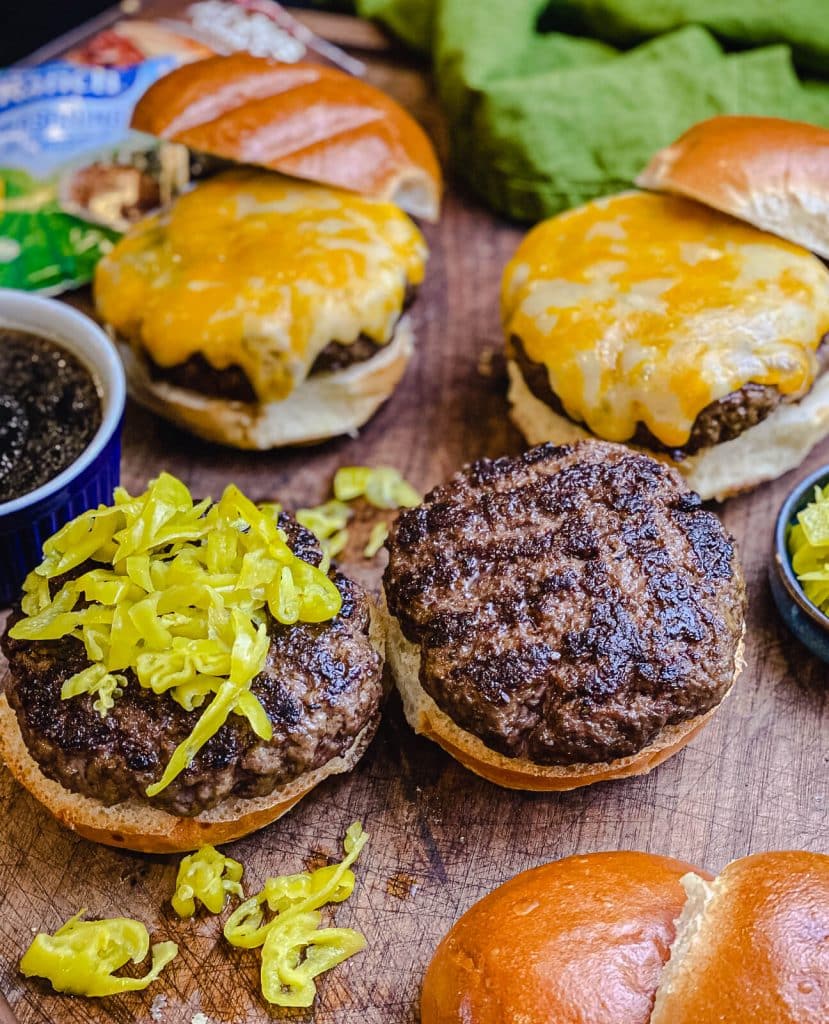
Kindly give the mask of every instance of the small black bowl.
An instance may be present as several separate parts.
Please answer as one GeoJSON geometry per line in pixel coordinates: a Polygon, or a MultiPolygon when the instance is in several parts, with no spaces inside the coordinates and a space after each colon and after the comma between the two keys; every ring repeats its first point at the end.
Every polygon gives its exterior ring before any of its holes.
{"type": "Polygon", "coordinates": [[[776,521],[772,546],[772,555],[769,567],[769,578],[772,594],[778,610],[789,630],[813,653],[825,662],[829,662],[829,618],[807,598],[793,570],[787,544],[787,528],[796,522],[797,514],[813,500],[815,486],[824,487],[829,481],[829,466],[824,466],[797,484],[782,505],[776,521]]]}

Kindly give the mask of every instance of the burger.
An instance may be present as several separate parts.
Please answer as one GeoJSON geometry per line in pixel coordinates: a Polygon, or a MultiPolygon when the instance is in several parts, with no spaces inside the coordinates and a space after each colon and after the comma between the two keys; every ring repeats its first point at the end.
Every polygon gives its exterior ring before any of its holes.
{"type": "Polygon", "coordinates": [[[675,467],[704,499],[722,499],[793,469],[829,430],[829,378],[824,371],[829,358],[829,269],[807,250],[685,198],[633,192],[595,201],[541,223],[524,239],[505,271],[502,292],[502,315],[508,353],[511,417],[530,443],[548,441],[567,443],[590,437],[629,444],[675,467]]]}
{"type": "Polygon", "coordinates": [[[686,744],[716,710],[742,668],[745,600],[744,580],[733,541],[672,467],[619,445],[586,441],[567,446],[542,445],[520,456],[478,461],[429,494],[421,506],[402,512],[391,529],[383,584],[388,617],[386,654],[410,724],[479,775],[510,788],[558,791],[646,772],[686,744]]]}
{"type": "Polygon", "coordinates": [[[406,311],[423,279],[427,250],[423,236],[402,207],[427,218],[437,216],[441,176],[427,137],[409,115],[378,90],[343,73],[313,65],[284,65],[242,53],[190,63],[159,80],[144,96],[134,112],[133,127],[221,160],[224,168],[156,214],[137,223],[98,265],[94,286],[96,309],[120,346],[133,396],[157,413],[209,440],[254,450],[315,441],[358,430],[393,392],[413,352],[414,338],[406,311]]]}
{"type": "Polygon", "coordinates": [[[91,840],[145,852],[174,852],[235,839],[274,821],[327,776],[349,770],[363,754],[379,725],[383,655],[372,604],[359,585],[324,564],[316,537],[274,506],[257,507],[231,485],[217,502],[194,502],[182,483],[164,473],[138,498],[117,489],[114,504],[84,513],[44,544],[44,561],[26,580],[22,602],[11,612],[1,644],[9,665],[0,699],[0,753],[13,774],[59,821],[91,840]]]}
{"type": "Polygon", "coordinates": [[[702,869],[649,853],[623,851],[574,856],[519,874],[470,908],[441,942],[428,968],[422,989],[422,1024],[611,1024],[819,1024],[829,1018],[829,963],[829,856],[798,851],[758,854],[730,863],[715,880],[702,869]]]}

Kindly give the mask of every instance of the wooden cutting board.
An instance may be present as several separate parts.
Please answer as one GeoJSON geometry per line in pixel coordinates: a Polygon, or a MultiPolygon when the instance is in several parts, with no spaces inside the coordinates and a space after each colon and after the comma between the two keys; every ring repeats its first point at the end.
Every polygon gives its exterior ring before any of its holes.
{"type": "MultiPolygon", "coordinates": [[[[829,459],[827,443],[799,471],[723,507],[723,519],[740,544],[750,595],[746,670],[717,717],[687,749],[647,777],[599,785],[564,795],[523,794],[499,789],[464,770],[434,745],[410,733],[396,697],[389,700],[377,738],[353,775],[327,781],[283,820],[228,849],[246,864],[247,889],[254,892],[269,874],[291,872],[338,854],[345,828],[359,818],[373,838],[359,862],[354,896],[336,911],[336,923],[360,929],[368,938],[368,949],[321,980],[317,1005],[310,1011],[270,1010],[258,994],[258,953],[230,949],[221,938],[219,917],[180,923],[169,907],[178,859],[117,852],[91,844],[61,828],[0,769],[0,986],[20,1024],[189,1023],[199,1011],[214,1023],[250,1024],[286,1019],[324,1024],[409,1024],[416,1021],[421,975],[438,941],[465,908],[518,871],[573,853],[630,847],[675,856],[717,871],[732,858],[771,848],[827,849],[827,760],[829,756],[826,667],[808,655],[785,631],[771,605],[766,576],[774,513],[796,478],[829,459]],[[147,923],[154,940],[174,939],[181,955],[145,993],[97,1001],[54,996],[46,985],[20,977],[16,965],[36,929],[53,929],[84,906],[95,916],[131,915],[147,923]]],[[[425,490],[471,459],[521,450],[521,439],[508,423],[504,379],[486,356],[500,347],[498,296],[500,273],[522,234],[451,189],[440,226],[425,229],[432,251],[428,277],[413,311],[419,341],[417,355],[396,395],[358,437],[291,452],[238,453],[197,441],[132,406],[124,430],[123,482],[136,491],[162,468],[181,476],[196,494],[216,496],[230,479],[255,498],[277,498],[292,507],[324,500],[335,468],[345,463],[392,464],[425,490]]],[[[424,75],[395,54],[370,57],[371,78],[407,105],[440,140],[443,129],[424,75]]],[[[357,553],[345,567],[377,589],[384,556],[368,563],[357,553]]]]}

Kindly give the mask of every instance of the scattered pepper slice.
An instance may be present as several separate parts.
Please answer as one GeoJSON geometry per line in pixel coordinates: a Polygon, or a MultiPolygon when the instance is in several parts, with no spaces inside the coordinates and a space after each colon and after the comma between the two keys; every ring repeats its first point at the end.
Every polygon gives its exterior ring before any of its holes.
{"type": "Polygon", "coordinates": [[[175,891],[171,901],[174,910],[181,918],[190,918],[195,912],[196,900],[202,903],[210,913],[217,914],[223,910],[229,893],[244,898],[241,882],[244,868],[241,863],[222,854],[211,845],[206,845],[196,852],[183,858],[178,869],[175,891]]]}
{"type": "Polygon", "coordinates": [[[178,947],[174,942],[162,942],[152,946],[152,964],[147,974],[140,978],[114,976],[116,972],[130,961],[137,964],[144,960],[150,951],[149,933],[143,923],[127,918],[119,918],[91,921],[80,920],[86,911],[82,910],[53,934],[39,933],[21,960],[20,969],[25,976],[46,978],[56,991],[92,997],[100,997],[144,989],[157,978],[164,967],[177,955],[178,947]]]}
{"type": "Polygon", "coordinates": [[[341,467],[335,474],[333,487],[336,500],[344,501],[352,500],[364,496],[369,503],[380,509],[391,509],[415,507],[421,503],[422,497],[402,476],[399,471],[391,467],[341,467]]]}
{"type": "Polygon", "coordinates": [[[344,842],[345,857],[339,864],[293,875],[269,878],[260,893],[241,904],[228,919],[224,928],[225,939],[233,945],[244,948],[262,947],[261,981],[263,994],[267,1001],[278,1006],[305,1007],[312,1005],[316,992],[315,977],[365,948],[365,939],[359,932],[345,928],[320,929],[321,917],[319,909],[328,903],[341,902],[349,897],[354,887],[354,875],[350,868],[369,838],[358,822],[348,828],[344,842]],[[276,916],[264,923],[263,908],[265,904],[276,916]]]}

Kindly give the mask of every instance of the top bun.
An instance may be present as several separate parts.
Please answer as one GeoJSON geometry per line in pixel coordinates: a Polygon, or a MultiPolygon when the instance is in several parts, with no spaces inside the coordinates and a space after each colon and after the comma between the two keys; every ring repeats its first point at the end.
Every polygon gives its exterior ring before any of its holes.
{"type": "Polygon", "coordinates": [[[342,188],[393,202],[416,217],[437,221],[442,185],[440,169],[431,142],[415,120],[387,95],[367,83],[335,69],[308,63],[279,63],[241,52],[226,56],[216,56],[180,67],[157,81],[144,95],[134,110],[131,127],[221,158],[262,166],[285,174],[342,188]]]}
{"type": "Polygon", "coordinates": [[[686,898],[679,879],[694,868],[669,858],[638,852],[611,852],[571,857],[520,874],[471,907],[442,941],[425,976],[421,1002],[422,1024],[551,1024],[648,1024],[658,979],[674,936],[674,923],[686,898]]]}
{"type": "Polygon", "coordinates": [[[722,1021],[770,1024],[825,1024],[829,1019],[829,855],[791,851],[760,854],[732,862],[710,885],[694,875],[682,880],[689,898],[677,927],[677,938],[660,984],[650,1024],[718,1024],[722,1021]]]}
{"type": "Polygon", "coordinates": [[[635,181],[640,187],[674,193],[692,198],[800,245],[824,257],[829,257],[829,131],[811,124],[775,118],[748,116],[718,116],[694,125],[669,147],[658,152],[635,181]]]}

